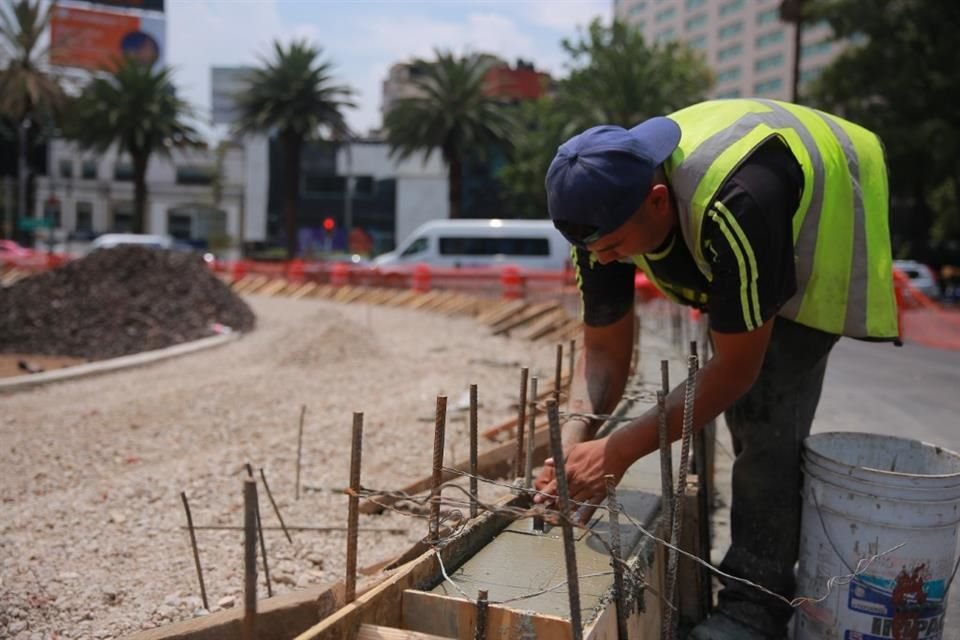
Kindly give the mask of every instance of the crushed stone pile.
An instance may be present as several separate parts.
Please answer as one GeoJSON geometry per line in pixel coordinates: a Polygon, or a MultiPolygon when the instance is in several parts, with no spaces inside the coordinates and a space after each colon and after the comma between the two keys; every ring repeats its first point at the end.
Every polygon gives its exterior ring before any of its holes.
{"type": "Polygon", "coordinates": [[[221,333],[227,328],[234,331],[250,331],[255,325],[255,315],[248,306],[208,269],[200,257],[195,254],[133,246],[124,246],[96,252],[51,271],[24,279],[7,288],[0,288],[0,353],[26,353],[65,356],[97,360],[161,348],[221,333]]]}

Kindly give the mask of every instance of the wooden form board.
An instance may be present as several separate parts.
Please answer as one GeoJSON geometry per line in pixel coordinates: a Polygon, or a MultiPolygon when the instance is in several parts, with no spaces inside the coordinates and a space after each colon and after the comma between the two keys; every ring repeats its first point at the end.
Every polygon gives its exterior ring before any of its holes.
{"type": "MultiPolygon", "coordinates": [[[[451,571],[477,552],[510,523],[510,518],[495,512],[488,512],[469,523],[462,532],[443,546],[439,551],[429,550],[416,559],[400,567],[386,580],[327,618],[298,636],[295,640],[353,640],[357,635],[362,624],[370,624],[401,628],[402,600],[404,590],[412,588],[428,588],[439,581],[442,576],[439,554],[447,571],[451,571]]],[[[506,499],[497,506],[503,508],[526,508],[530,502],[524,495],[506,499]]]]}
{"type": "Polygon", "coordinates": [[[374,625],[365,624],[360,626],[360,630],[357,636],[357,640],[449,640],[439,636],[412,631],[374,625]]]}

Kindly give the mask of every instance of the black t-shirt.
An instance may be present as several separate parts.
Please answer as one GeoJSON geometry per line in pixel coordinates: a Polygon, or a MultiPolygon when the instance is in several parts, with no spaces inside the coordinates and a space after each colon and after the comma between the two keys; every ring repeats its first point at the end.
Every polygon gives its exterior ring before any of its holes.
{"type": "MultiPolygon", "coordinates": [[[[661,248],[645,257],[654,275],[661,284],[684,303],[708,312],[711,329],[724,333],[739,333],[755,329],[771,318],[796,292],[792,221],[799,204],[803,183],[803,174],[794,156],[779,138],[773,138],[751,154],[724,183],[704,217],[701,241],[713,276],[710,282],[698,269],[677,227],[661,248]]],[[[635,267],[632,262],[601,265],[586,251],[574,249],[573,257],[583,304],[583,319],[589,326],[604,326],[621,318],[633,305],[635,267]]]]}

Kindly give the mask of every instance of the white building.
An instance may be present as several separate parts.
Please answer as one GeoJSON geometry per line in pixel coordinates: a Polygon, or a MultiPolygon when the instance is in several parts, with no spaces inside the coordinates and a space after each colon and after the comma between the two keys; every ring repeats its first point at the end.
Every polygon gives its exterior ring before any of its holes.
{"type": "MultiPolygon", "coordinates": [[[[266,239],[268,168],[268,143],[264,137],[250,137],[242,144],[228,144],[222,149],[173,149],[170,159],[153,153],[147,172],[147,210],[144,222],[146,233],[169,234],[182,241],[204,244],[221,251],[237,247],[243,242],[266,239]]],[[[53,140],[48,151],[48,175],[36,179],[37,217],[53,218],[57,236],[96,235],[107,232],[129,231],[132,225],[134,188],[130,158],[113,149],[102,155],[82,150],[72,143],[62,140],[53,140]]]]}

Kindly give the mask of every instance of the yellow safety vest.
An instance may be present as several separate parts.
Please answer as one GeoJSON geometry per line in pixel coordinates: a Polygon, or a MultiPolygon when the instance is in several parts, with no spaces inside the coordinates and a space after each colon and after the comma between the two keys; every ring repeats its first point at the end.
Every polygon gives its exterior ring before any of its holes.
{"type": "MultiPolygon", "coordinates": [[[[838,117],[809,108],[771,100],[735,99],[702,102],[667,116],[679,124],[682,134],[678,148],[663,165],[675,198],[683,238],[700,271],[710,281],[713,277],[700,240],[703,222],[721,187],[743,160],[765,142],[777,135],[790,149],[803,170],[804,185],[799,207],[792,220],[797,284],[797,293],[780,310],[778,315],[827,332],[859,338],[888,339],[898,337],[888,219],[888,185],[882,145],[874,133],[838,117]]],[[[634,256],[634,261],[669,298],[677,299],[655,278],[644,256],[634,256]]]]}

